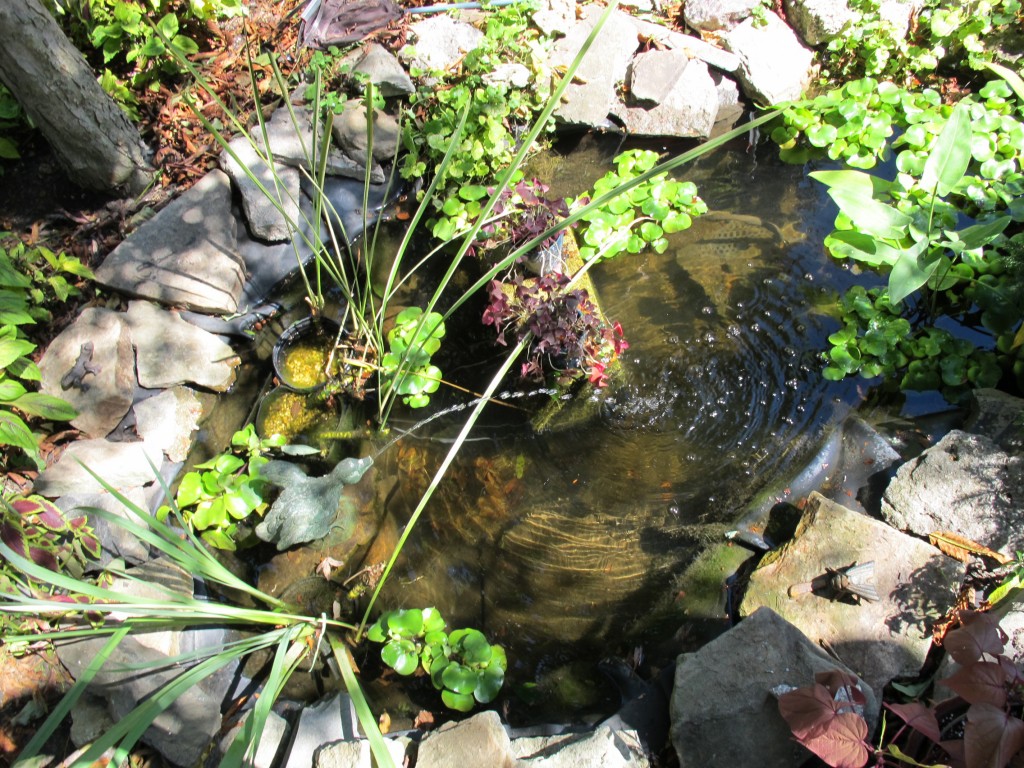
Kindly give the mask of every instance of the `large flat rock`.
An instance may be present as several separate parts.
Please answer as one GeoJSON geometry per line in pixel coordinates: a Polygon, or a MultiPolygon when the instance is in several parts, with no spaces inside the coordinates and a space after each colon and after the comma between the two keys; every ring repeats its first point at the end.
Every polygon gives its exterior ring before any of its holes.
{"type": "Polygon", "coordinates": [[[894,677],[919,673],[931,644],[932,626],[954,603],[966,568],[921,540],[906,535],[877,520],[854,512],[813,492],[792,541],[767,555],[751,576],[739,613],[745,617],[766,606],[800,629],[811,641],[825,643],[878,693],[894,677]],[[790,586],[812,582],[831,569],[874,562],[874,585],[880,599],[876,602],[836,599],[825,592],[789,595],[790,586]]]}
{"type": "Polygon", "coordinates": [[[127,314],[136,351],[137,370],[139,383],[146,388],[169,388],[179,384],[192,383],[216,391],[226,391],[234,382],[236,368],[240,361],[232,348],[216,336],[201,329],[181,318],[178,314],[163,309],[149,302],[132,301],[127,314]]]}
{"type": "Polygon", "coordinates": [[[110,253],[95,274],[98,282],[116,291],[198,311],[230,314],[236,311],[245,279],[244,267],[236,248],[235,220],[231,212],[231,189],[228,175],[216,170],[207,174],[204,178],[142,225],[110,253]]]}
{"type": "MultiPolygon", "coordinates": [[[[693,654],[683,654],[678,658],[671,702],[671,736],[681,768],[790,768],[801,765],[810,754],[792,738],[792,733],[780,714],[773,690],[782,685],[801,687],[812,684],[816,673],[837,670],[852,674],[851,670],[829,656],[814,642],[771,609],[762,608],[693,654]]],[[[874,721],[878,706],[876,696],[861,683],[867,701],[864,714],[869,723],[874,721]]]]}
{"type": "Polygon", "coordinates": [[[123,314],[103,308],[90,307],[83,310],[77,319],[51,342],[39,364],[42,377],[41,392],[62,398],[70,403],[80,414],[70,423],[90,438],[103,438],[115,428],[131,407],[136,384],[130,330],[123,314]]]}

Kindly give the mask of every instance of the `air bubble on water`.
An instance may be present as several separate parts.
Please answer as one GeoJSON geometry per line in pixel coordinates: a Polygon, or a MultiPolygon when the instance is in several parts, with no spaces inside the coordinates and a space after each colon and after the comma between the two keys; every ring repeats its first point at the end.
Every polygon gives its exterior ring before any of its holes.
{"type": "Polygon", "coordinates": [[[713,314],[713,307],[709,306],[704,306],[701,310],[702,314],[707,315],[709,316],[713,314]]]}
{"type": "Polygon", "coordinates": [[[803,275],[804,279],[809,282],[813,282],[815,278],[813,274],[808,272],[803,275]]]}

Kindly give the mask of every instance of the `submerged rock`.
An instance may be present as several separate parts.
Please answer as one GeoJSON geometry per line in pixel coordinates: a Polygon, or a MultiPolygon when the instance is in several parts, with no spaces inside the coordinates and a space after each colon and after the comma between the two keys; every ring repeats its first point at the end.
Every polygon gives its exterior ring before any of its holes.
{"type": "Polygon", "coordinates": [[[261,467],[261,474],[266,480],[283,489],[263,520],[256,528],[256,533],[262,540],[275,543],[279,551],[294,545],[321,539],[337,526],[344,536],[353,529],[359,509],[354,500],[346,497],[345,487],[358,483],[373,463],[371,457],[361,459],[349,458],[339,462],[329,474],[322,477],[310,477],[297,466],[285,461],[272,461],[261,467]]]}

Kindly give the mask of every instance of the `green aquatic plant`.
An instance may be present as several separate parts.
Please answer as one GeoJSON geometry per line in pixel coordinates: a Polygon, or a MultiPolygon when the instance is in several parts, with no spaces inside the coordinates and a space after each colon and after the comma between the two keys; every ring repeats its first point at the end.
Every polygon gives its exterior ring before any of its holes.
{"type": "MultiPolygon", "coordinates": [[[[237,546],[236,537],[239,525],[253,514],[262,515],[268,505],[268,482],[260,475],[260,468],[270,461],[266,453],[285,444],[285,438],[280,435],[272,435],[266,438],[257,437],[253,424],[249,424],[231,437],[231,450],[198,464],[181,478],[175,497],[175,507],[181,512],[183,520],[208,544],[219,549],[234,551],[237,546]]],[[[171,505],[162,505],[157,512],[159,520],[166,520],[172,511],[171,505]]]]}
{"type": "Polygon", "coordinates": [[[434,687],[441,692],[442,700],[449,708],[464,712],[470,711],[476,703],[487,704],[495,698],[503,685],[508,660],[501,645],[490,644],[482,633],[472,628],[454,630],[449,635],[446,623],[436,608],[400,609],[385,613],[367,630],[366,639],[382,644],[381,657],[384,663],[405,677],[421,671],[429,676],[434,687]]]}
{"type": "Polygon", "coordinates": [[[664,172],[647,175],[660,162],[658,154],[650,150],[629,150],[615,158],[615,169],[598,180],[588,195],[569,202],[570,208],[583,211],[580,217],[580,258],[587,260],[596,255],[600,258],[611,258],[623,252],[637,253],[649,247],[661,254],[669,245],[666,236],[690,228],[693,217],[707,212],[707,205],[698,197],[696,185],[691,182],[672,179],[664,172]],[[642,181],[632,186],[625,192],[595,206],[586,206],[588,202],[621,188],[642,177],[642,181]]]}
{"type": "Polygon", "coordinates": [[[388,334],[389,351],[383,357],[381,363],[382,382],[402,397],[405,404],[412,408],[426,407],[430,400],[429,395],[435,392],[440,385],[442,374],[439,368],[431,363],[431,357],[439,349],[445,333],[445,326],[441,315],[435,312],[424,314],[420,307],[409,307],[400,312],[395,320],[395,326],[388,334]]]}

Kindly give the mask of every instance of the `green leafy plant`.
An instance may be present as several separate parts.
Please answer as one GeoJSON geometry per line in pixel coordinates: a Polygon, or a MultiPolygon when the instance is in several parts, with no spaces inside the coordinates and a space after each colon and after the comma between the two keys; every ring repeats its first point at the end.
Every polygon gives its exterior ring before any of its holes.
{"type": "MultiPolygon", "coordinates": [[[[942,311],[966,312],[977,305],[983,326],[1012,340],[1024,302],[1015,280],[998,280],[1006,268],[1001,252],[1018,247],[1003,234],[1014,220],[1024,220],[1015,199],[998,211],[984,211],[984,221],[957,229],[962,211],[954,202],[957,195],[970,194],[968,171],[977,151],[969,104],[962,103],[951,113],[923,157],[902,152],[896,162],[901,171],[893,183],[853,170],[811,172],[811,177],[825,184],[840,210],[835,229],[824,242],[834,258],[848,258],[888,274],[888,288],[883,292],[853,291],[840,302],[845,326],[829,338],[832,344],[825,376],[836,379],[857,372],[867,376],[900,372],[905,388],[993,386],[1002,374],[992,354],[975,350],[972,343],[953,338],[947,331],[927,326],[911,332],[911,324],[901,316],[910,308],[903,303],[918,292],[925,294],[918,306],[932,321],[942,311]]],[[[904,137],[908,143],[917,141],[909,129],[904,137]]]]}
{"type": "Polygon", "coordinates": [[[992,606],[1003,600],[1012,593],[1024,587],[1024,553],[1016,552],[1016,561],[1009,566],[1009,571],[1003,579],[988,596],[988,601],[992,606]]]}
{"type": "Polygon", "coordinates": [[[1003,655],[1005,636],[992,614],[964,612],[961,626],[945,635],[943,646],[960,668],[943,682],[957,696],[929,706],[920,702],[886,703],[886,708],[905,722],[892,736],[885,736],[877,750],[868,740],[869,730],[863,715],[864,696],[852,677],[837,671],[817,675],[814,685],[793,690],[779,696],[779,710],[798,741],[833,768],[861,768],[873,757],[875,766],[902,766],[963,765],[967,768],[1005,765],[1024,748],[1024,678],[1009,657],[1003,655]]]}
{"type": "Polygon", "coordinates": [[[403,402],[411,408],[422,408],[430,402],[429,395],[437,391],[442,377],[440,369],[431,363],[431,356],[440,349],[441,340],[445,335],[445,328],[442,316],[435,312],[424,313],[419,307],[409,307],[400,312],[395,321],[395,326],[388,334],[389,350],[381,360],[383,381],[394,391],[403,398],[403,402]]]}
{"type": "MultiPolygon", "coordinates": [[[[96,279],[93,272],[76,257],[70,256],[63,251],[56,253],[42,245],[30,246],[19,240],[12,244],[8,243],[6,248],[0,246],[0,268],[6,272],[12,270],[28,278],[28,283],[24,285],[29,303],[28,312],[36,322],[47,322],[53,318],[52,309],[75,297],[83,295],[84,282],[96,279]]],[[[0,233],[0,241],[8,234],[0,233]]]]}
{"type": "MultiPolygon", "coordinates": [[[[77,412],[63,399],[30,390],[27,385],[41,380],[41,372],[30,356],[37,346],[25,337],[22,328],[50,318],[49,311],[41,304],[46,298],[34,281],[15,266],[10,254],[17,258],[26,251],[16,245],[9,253],[0,247],[0,446],[11,446],[19,449],[32,460],[39,470],[46,466],[39,452],[39,440],[22,416],[32,416],[51,421],[64,421],[76,418],[77,412]]],[[[52,286],[45,277],[42,284],[52,286]]]]}
{"type": "MultiPolygon", "coordinates": [[[[261,677],[261,695],[219,764],[227,768],[236,768],[251,763],[273,705],[287,681],[304,660],[329,647],[341,673],[363,731],[367,735],[377,766],[395,768],[354,672],[352,662],[341,637],[355,626],[332,618],[300,615],[289,605],[262,592],[230,572],[173,511],[176,528],[151,516],[98,477],[100,483],[124,508],[125,516],[100,509],[88,509],[89,516],[119,527],[153,548],[169,561],[216,591],[241,596],[250,603],[245,607],[223,599],[170,593],[161,600],[121,593],[93,581],[43,567],[0,539],[0,555],[9,568],[17,569],[19,581],[32,580],[46,586],[45,590],[0,592],[0,616],[13,625],[31,617],[52,621],[52,630],[5,634],[5,642],[13,644],[82,637],[108,640],[18,756],[27,761],[38,755],[124,638],[163,629],[171,631],[210,624],[242,631],[240,640],[175,658],[170,668],[164,660],[141,664],[140,671],[159,669],[167,675],[160,687],[100,736],[78,758],[77,765],[91,765],[112,748],[114,763],[124,762],[142,734],[176,699],[207,677],[255,653],[270,652],[271,662],[261,677]],[[75,603],[87,604],[87,614],[73,609],[75,603]]],[[[115,575],[132,574],[117,569],[115,575]]]]}
{"type": "Polygon", "coordinates": [[[27,118],[16,99],[7,87],[0,83],[0,173],[2,173],[2,161],[15,160],[20,157],[19,146],[19,136],[27,129],[27,118]]]}
{"type": "Polygon", "coordinates": [[[382,644],[381,657],[384,663],[402,675],[409,676],[420,670],[429,676],[434,687],[439,690],[446,706],[459,711],[470,711],[476,703],[488,703],[496,697],[503,684],[508,661],[501,645],[490,644],[482,633],[474,629],[461,629],[446,633],[446,623],[436,608],[395,610],[385,613],[367,630],[366,639],[382,644]]]}
{"type": "MultiPolygon", "coordinates": [[[[649,246],[661,254],[668,246],[666,235],[685,230],[691,226],[693,217],[706,212],[708,206],[697,196],[697,188],[693,183],[670,179],[667,173],[657,173],[647,177],[624,193],[594,207],[588,207],[581,216],[580,257],[587,261],[593,257],[610,258],[622,252],[637,253],[649,246]]],[[[587,203],[642,177],[653,169],[659,161],[658,153],[648,150],[630,150],[615,157],[616,168],[597,181],[590,195],[569,201],[570,209],[578,210],[587,203]]]]}
{"type": "MultiPolygon", "coordinates": [[[[205,462],[195,465],[195,469],[185,474],[180,481],[175,498],[175,506],[182,514],[184,522],[197,532],[206,543],[217,548],[234,551],[237,546],[236,538],[239,524],[254,514],[262,514],[267,508],[268,484],[258,471],[268,460],[266,453],[285,444],[285,438],[277,434],[263,439],[257,436],[253,425],[249,424],[234,434],[231,440],[232,451],[220,454],[205,462]]],[[[157,513],[159,519],[166,520],[173,508],[169,505],[162,505],[157,513]]]]}
{"type": "MultiPolygon", "coordinates": [[[[100,555],[100,544],[85,514],[70,519],[52,502],[38,495],[21,495],[0,499],[0,541],[18,555],[51,572],[65,574],[74,578],[82,578],[87,568],[96,565],[100,555]]],[[[0,593],[10,594],[21,593],[36,596],[51,596],[55,594],[53,586],[44,580],[35,579],[21,572],[6,558],[0,561],[0,593]]],[[[7,630],[6,622],[7,616],[0,614],[0,626],[7,630]]],[[[26,616],[21,629],[27,629],[31,621],[26,616]]]]}

